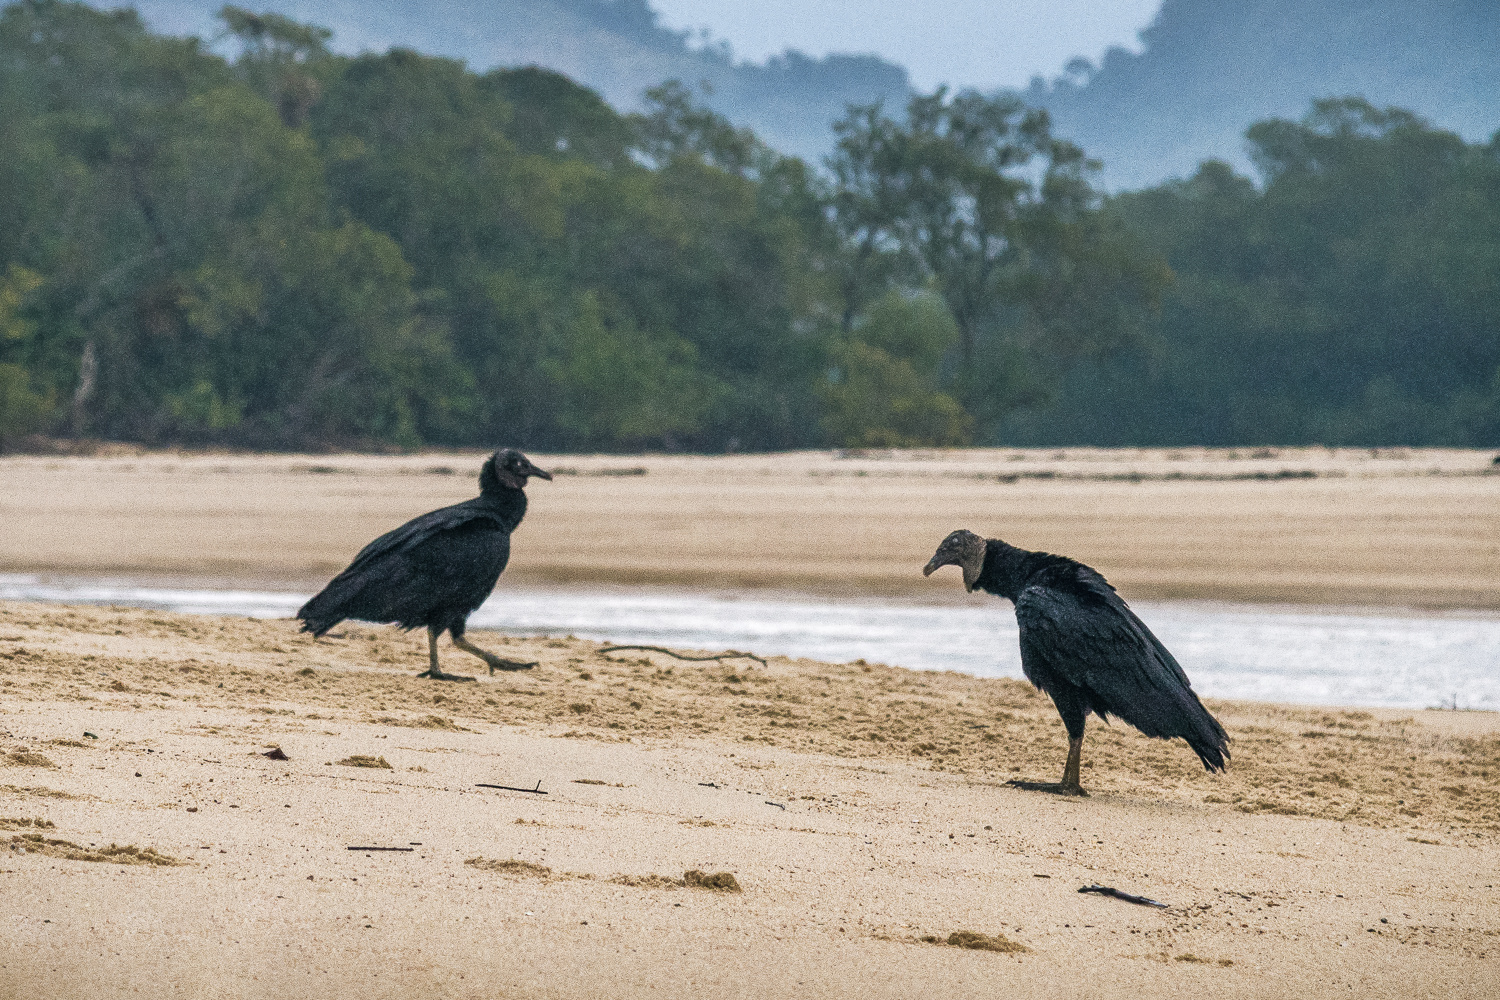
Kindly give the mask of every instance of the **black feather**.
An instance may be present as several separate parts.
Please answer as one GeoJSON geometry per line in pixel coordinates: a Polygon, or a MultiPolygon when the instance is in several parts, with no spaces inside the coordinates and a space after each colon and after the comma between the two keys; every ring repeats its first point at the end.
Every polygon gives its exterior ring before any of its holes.
{"type": "Polygon", "coordinates": [[[987,540],[984,564],[975,587],[1013,600],[1018,621],[1023,672],[1032,683],[1051,696],[1072,738],[1081,736],[1090,710],[1105,719],[1115,715],[1150,737],[1185,739],[1209,771],[1222,771],[1229,756],[1227,733],[1197,698],[1180,664],[1099,573],[1087,566],[1065,557],[1015,548],[997,540],[987,540]]]}
{"type": "Polygon", "coordinates": [[[347,618],[397,624],[407,630],[425,626],[462,637],[468,616],[489,596],[508,561],[511,535],[526,513],[526,497],[522,489],[505,485],[496,475],[495,464],[512,453],[503,452],[489,458],[482,471],[480,497],[427,513],[375,539],[360,551],[351,564],[297,612],[303,629],[319,637],[347,618]]]}

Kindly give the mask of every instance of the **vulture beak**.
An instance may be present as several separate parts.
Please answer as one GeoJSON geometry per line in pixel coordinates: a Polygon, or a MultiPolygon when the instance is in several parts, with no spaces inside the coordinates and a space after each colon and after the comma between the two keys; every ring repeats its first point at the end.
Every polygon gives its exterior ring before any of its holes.
{"type": "Polygon", "coordinates": [[[951,554],[944,553],[940,549],[929,561],[923,568],[923,573],[924,577],[928,577],[936,570],[943,566],[953,564],[955,561],[951,554]]]}
{"type": "Polygon", "coordinates": [[[549,481],[553,480],[553,476],[549,473],[537,467],[527,459],[527,468],[523,474],[536,477],[549,481]]]}

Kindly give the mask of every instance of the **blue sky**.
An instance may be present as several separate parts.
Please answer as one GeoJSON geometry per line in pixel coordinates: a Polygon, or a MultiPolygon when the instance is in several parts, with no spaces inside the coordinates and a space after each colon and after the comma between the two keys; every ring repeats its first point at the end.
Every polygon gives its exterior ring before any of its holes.
{"type": "Polygon", "coordinates": [[[696,30],[706,27],[714,40],[728,40],[738,59],[758,62],[792,47],[818,57],[830,52],[874,53],[906,67],[918,88],[929,89],[941,83],[987,89],[1002,85],[1024,85],[1033,75],[1056,76],[1069,59],[1080,55],[1096,60],[1111,44],[1138,50],[1137,32],[1151,22],[1162,0],[935,0],[929,3],[897,0],[650,0],[668,28],[696,30]]]}

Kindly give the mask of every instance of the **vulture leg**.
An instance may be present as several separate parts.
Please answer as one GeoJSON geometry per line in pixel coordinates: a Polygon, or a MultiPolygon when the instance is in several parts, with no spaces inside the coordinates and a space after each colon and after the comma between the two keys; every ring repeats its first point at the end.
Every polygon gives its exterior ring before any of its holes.
{"type": "Polygon", "coordinates": [[[473,682],[477,679],[471,676],[444,673],[440,668],[437,650],[437,641],[442,629],[430,625],[428,629],[429,641],[429,669],[417,676],[421,678],[426,678],[436,680],[460,682],[473,682]]]}
{"type": "Polygon", "coordinates": [[[1083,797],[1088,797],[1088,792],[1082,788],[1080,782],[1081,750],[1083,739],[1081,735],[1069,739],[1069,752],[1062,780],[1056,783],[1013,780],[1006,783],[1011,786],[1027,790],[1042,791],[1060,795],[1083,797]]]}
{"type": "Polygon", "coordinates": [[[460,632],[453,635],[453,645],[480,658],[487,663],[491,674],[497,670],[508,671],[526,670],[537,666],[536,662],[527,662],[504,659],[480,648],[471,643],[460,632]]]}
{"type": "Polygon", "coordinates": [[[1070,738],[1069,745],[1069,752],[1062,780],[1058,788],[1059,793],[1081,796],[1087,796],[1087,792],[1083,790],[1080,783],[1081,751],[1083,740],[1082,735],[1070,738]]]}
{"type": "Polygon", "coordinates": [[[1075,689],[1050,692],[1066,727],[1069,737],[1069,753],[1061,781],[1056,783],[1012,780],[1007,784],[1019,788],[1069,796],[1087,797],[1088,793],[1080,785],[1081,753],[1086,718],[1089,710],[1075,689]]]}

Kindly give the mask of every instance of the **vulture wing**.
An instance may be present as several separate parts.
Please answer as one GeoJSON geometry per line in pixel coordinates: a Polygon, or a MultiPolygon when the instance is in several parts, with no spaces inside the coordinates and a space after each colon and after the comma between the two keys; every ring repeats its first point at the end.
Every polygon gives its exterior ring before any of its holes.
{"type": "Polygon", "coordinates": [[[1036,584],[1024,588],[1015,601],[1023,661],[1031,672],[1055,675],[1086,692],[1091,708],[1104,718],[1114,714],[1149,736],[1163,738],[1182,737],[1190,744],[1208,770],[1222,770],[1228,756],[1226,732],[1199,701],[1179,663],[1104,580],[1083,567],[1067,588],[1036,584]]]}
{"type": "Polygon", "coordinates": [[[397,623],[409,628],[426,621],[430,611],[447,608],[460,611],[460,621],[489,594],[509,558],[509,530],[499,517],[477,504],[462,503],[425,514],[375,539],[359,552],[351,564],[297,612],[306,630],[320,636],[346,618],[397,623]]]}

